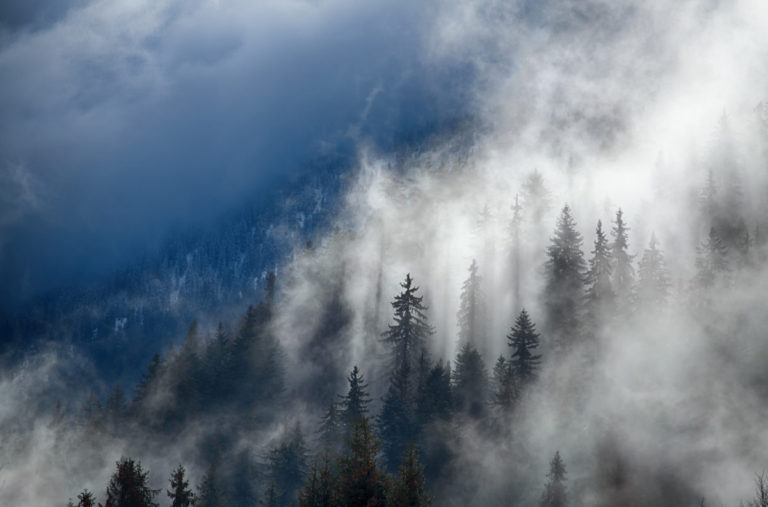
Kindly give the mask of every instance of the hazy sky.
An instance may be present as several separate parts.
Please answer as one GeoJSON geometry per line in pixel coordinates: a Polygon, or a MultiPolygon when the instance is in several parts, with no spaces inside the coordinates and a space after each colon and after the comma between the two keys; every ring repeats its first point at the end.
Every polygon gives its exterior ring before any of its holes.
{"type": "Polygon", "coordinates": [[[271,182],[299,170],[316,156],[338,151],[353,152],[358,140],[369,140],[386,150],[416,132],[428,131],[448,118],[461,116],[467,106],[464,91],[472,70],[452,64],[451,59],[429,59],[424,27],[432,2],[271,1],[257,2],[208,0],[25,2],[13,0],[0,7],[0,272],[0,302],[11,304],[46,289],[107,272],[157,245],[170,226],[202,223],[269,190],[271,182]]]}

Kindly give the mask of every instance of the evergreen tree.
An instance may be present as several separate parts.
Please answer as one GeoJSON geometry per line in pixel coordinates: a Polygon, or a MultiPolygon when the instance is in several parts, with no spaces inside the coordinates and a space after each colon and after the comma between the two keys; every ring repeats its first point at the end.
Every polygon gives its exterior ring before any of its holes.
{"type": "Polygon", "coordinates": [[[547,476],[549,480],[542,495],[541,507],[565,507],[567,504],[567,499],[565,483],[566,479],[566,469],[558,451],[550,463],[550,471],[547,476]]]}
{"type": "Polygon", "coordinates": [[[620,208],[616,214],[615,224],[611,231],[613,238],[611,246],[612,270],[612,283],[619,311],[625,314],[629,311],[635,279],[635,272],[632,264],[633,256],[628,253],[628,233],[629,229],[624,221],[623,212],[620,208]]]}
{"type": "Polygon", "coordinates": [[[703,289],[708,289],[725,280],[728,270],[727,250],[714,227],[711,227],[708,238],[698,249],[696,264],[697,271],[695,279],[699,287],[703,289]]]}
{"type": "Polygon", "coordinates": [[[418,361],[424,349],[426,339],[434,332],[428,323],[425,312],[428,308],[422,303],[423,297],[415,295],[418,290],[408,273],[401,286],[404,290],[392,301],[395,325],[388,325],[388,330],[383,334],[384,340],[392,345],[392,368],[389,385],[379,419],[379,425],[383,442],[383,448],[387,463],[391,470],[395,470],[399,459],[409,441],[415,439],[417,428],[415,417],[416,382],[414,372],[418,372],[418,361]]]}
{"type": "Polygon", "coordinates": [[[348,452],[339,457],[339,500],[341,505],[352,507],[365,506],[373,507],[385,505],[386,475],[378,468],[377,457],[380,442],[373,436],[369,423],[364,415],[355,425],[355,429],[348,443],[348,452]]]}
{"type": "Polygon", "coordinates": [[[469,268],[469,276],[462,286],[458,316],[459,337],[460,343],[469,343],[476,347],[482,347],[485,343],[485,332],[484,297],[480,285],[481,281],[475,260],[473,260],[469,268]]]}
{"type": "Polygon", "coordinates": [[[358,366],[354,366],[347,379],[349,387],[347,394],[340,397],[341,413],[342,422],[345,427],[345,434],[349,435],[354,427],[354,424],[357,419],[368,413],[368,405],[371,400],[367,390],[368,386],[359,370],[358,366]]]}
{"type": "Polygon", "coordinates": [[[520,386],[514,370],[512,361],[507,361],[503,355],[500,355],[494,367],[493,374],[495,389],[493,404],[503,412],[507,412],[513,408],[520,394],[520,386]]]}
{"type": "Polygon", "coordinates": [[[258,496],[256,486],[256,476],[254,463],[247,449],[243,449],[238,452],[234,461],[234,465],[229,471],[227,484],[230,500],[227,507],[251,507],[257,504],[258,496]]]}
{"type": "Polygon", "coordinates": [[[433,330],[427,321],[426,312],[427,308],[423,303],[423,296],[416,296],[419,288],[413,284],[412,279],[408,273],[405,280],[401,285],[403,291],[395,297],[392,306],[394,310],[394,325],[389,325],[388,330],[383,333],[384,341],[392,345],[393,354],[393,369],[410,370],[414,365],[419,353],[423,348],[428,337],[433,334],[433,330]]]}
{"type": "Polygon", "coordinates": [[[147,371],[143,373],[141,378],[134,391],[134,405],[140,404],[148,395],[154,384],[162,373],[165,364],[163,358],[158,354],[154,354],[150,363],[147,367],[147,371]]]}
{"type": "Polygon", "coordinates": [[[595,332],[599,321],[611,312],[615,296],[611,282],[612,260],[606,236],[602,229],[602,222],[598,220],[592,255],[589,261],[589,268],[585,276],[587,312],[587,320],[591,332],[595,332]]]}
{"type": "Polygon", "coordinates": [[[96,501],[94,496],[88,489],[84,489],[77,497],[79,503],[75,504],[70,500],[68,503],[67,507],[96,507],[96,501]]]}
{"type": "MultiPolygon", "coordinates": [[[[514,375],[515,379],[519,380],[521,384],[526,385],[530,383],[534,380],[541,361],[541,355],[537,355],[531,352],[539,346],[539,335],[535,329],[535,325],[531,320],[527,311],[523,309],[517,319],[512,329],[511,334],[507,336],[509,346],[513,348],[513,352],[511,356],[510,367],[514,375]]],[[[509,378],[505,381],[510,382],[509,378]]]]}
{"type": "Polygon", "coordinates": [[[337,479],[334,474],[330,464],[330,460],[327,452],[325,452],[322,459],[322,463],[314,463],[308,480],[299,495],[299,507],[335,507],[339,504],[337,479]]]}
{"type": "Polygon", "coordinates": [[[583,276],[586,266],[581,248],[582,240],[581,234],[576,230],[576,224],[571,214],[569,206],[565,205],[557,222],[555,233],[547,250],[548,259],[546,265],[546,283],[544,295],[548,326],[557,348],[565,347],[569,338],[578,334],[580,326],[580,316],[579,311],[584,293],[583,276]]]}
{"type": "Polygon", "coordinates": [[[270,478],[276,489],[280,505],[288,505],[296,501],[297,494],[303,483],[307,470],[307,453],[302,432],[297,425],[284,441],[276,448],[271,451],[269,455],[270,478]]]}
{"type": "Polygon", "coordinates": [[[148,472],[144,472],[140,464],[129,458],[124,458],[116,463],[117,469],[107,486],[105,507],[158,507],[158,504],[153,501],[154,497],[158,495],[159,491],[150,489],[147,484],[148,472]]]}
{"type": "Polygon", "coordinates": [[[171,490],[167,490],[167,494],[171,499],[172,502],[171,507],[189,507],[195,504],[195,496],[189,487],[189,483],[185,477],[185,468],[180,464],[177,469],[173,471],[169,480],[171,488],[171,490]]]}
{"type": "Polygon", "coordinates": [[[397,476],[392,485],[387,496],[387,507],[415,507],[428,506],[432,504],[432,500],[426,493],[425,486],[424,467],[420,464],[414,444],[410,443],[403,458],[397,476]]]}
{"type": "Polygon", "coordinates": [[[663,252],[657,248],[657,241],[655,235],[652,235],[648,248],[645,249],[638,266],[638,276],[637,293],[638,303],[644,308],[648,307],[656,309],[664,308],[668,298],[670,289],[670,282],[664,260],[663,252]]]}
{"type": "Polygon", "coordinates": [[[417,394],[417,420],[420,427],[436,420],[449,420],[452,409],[452,401],[451,378],[450,364],[439,361],[430,368],[417,394]]]}
{"type": "Polygon", "coordinates": [[[453,382],[453,394],[454,406],[458,411],[466,413],[475,418],[479,418],[485,415],[488,395],[488,381],[484,363],[478,351],[467,342],[461,348],[456,357],[453,382]]]}

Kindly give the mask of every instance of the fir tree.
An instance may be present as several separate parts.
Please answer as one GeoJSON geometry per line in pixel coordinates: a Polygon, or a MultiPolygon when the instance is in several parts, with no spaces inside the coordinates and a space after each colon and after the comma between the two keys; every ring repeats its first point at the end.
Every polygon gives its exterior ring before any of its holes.
{"type": "Polygon", "coordinates": [[[485,332],[484,297],[480,285],[481,281],[475,260],[473,260],[469,268],[469,276],[462,286],[458,316],[459,337],[460,343],[469,343],[476,347],[482,347],[485,342],[485,332]]]}
{"type": "Polygon", "coordinates": [[[592,255],[589,261],[589,268],[585,276],[587,311],[588,320],[593,333],[599,320],[604,317],[610,312],[614,298],[614,293],[611,280],[612,266],[612,260],[606,236],[602,228],[602,223],[598,220],[592,255]]]}
{"type": "Polygon", "coordinates": [[[359,418],[368,413],[368,405],[371,400],[367,390],[368,386],[359,370],[358,366],[354,366],[347,379],[349,387],[347,394],[340,397],[341,416],[345,429],[346,436],[351,434],[355,421],[359,418]]]}
{"type": "Polygon", "coordinates": [[[377,458],[379,443],[373,434],[367,419],[364,415],[357,423],[348,444],[348,451],[339,458],[338,468],[339,472],[339,500],[341,505],[348,506],[385,506],[386,476],[379,468],[377,458]]]}
{"type": "Polygon", "coordinates": [[[428,506],[432,504],[431,498],[426,493],[425,486],[424,467],[420,464],[414,444],[412,442],[408,447],[400,465],[398,473],[391,487],[387,496],[387,507],[415,507],[428,506]]]}
{"type": "Polygon", "coordinates": [[[524,385],[531,383],[536,378],[536,374],[542,357],[531,352],[539,346],[539,335],[535,329],[535,325],[531,320],[527,311],[523,309],[517,319],[512,329],[511,334],[507,335],[508,343],[513,350],[510,362],[510,368],[514,374],[514,378],[520,381],[524,385]]]}
{"type": "Polygon", "coordinates": [[[565,483],[566,479],[566,468],[558,452],[556,452],[550,464],[550,470],[547,476],[549,480],[542,495],[541,507],[565,507],[567,504],[567,499],[565,483]]]}
{"type": "Polygon", "coordinates": [[[463,345],[457,355],[453,377],[453,394],[454,406],[458,411],[466,413],[475,418],[479,418],[485,415],[488,395],[488,383],[486,370],[482,358],[476,349],[467,343],[463,345]]]}
{"type": "Polygon", "coordinates": [[[628,312],[632,298],[632,292],[635,280],[635,271],[632,264],[633,256],[628,253],[628,233],[629,229],[624,222],[623,212],[620,208],[616,214],[616,218],[611,233],[613,237],[613,241],[611,245],[612,271],[612,280],[618,308],[624,315],[628,312]]]}
{"type": "Polygon", "coordinates": [[[652,234],[649,247],[645,249],[638,266],[638,273],[637,296],[639,304],[644,308],[664,308],[668,298],[670,289],[670,282],[664,260],[663,252],[657,248],[657,241],[655,235],[652,234]]]}
{"type": "Polygon", "coordinates": [[[143,470],[140,464],[129,458],[124,458],[116,463],[117,469],[111,478],[106,491],[106,500],[105,507],[159,507],[153,500],[158,494],[159,490],[151,490],[147,485],[148,473],[143,470]]]}
{"type": "Polygon", "coordinates": [[[450,364],[439,361],[430,368],[417,394],[417,420],[420,427],[436,420],[449,420],[452,409],[452,397],[450,364]]]}
{"type": "Polygon", "coordinates": [[[189,488],[189,483],[185,477],[185,468],[180,464],[177,469],[173,471],[169,480],[171,488],[171,490],[167,490],[167,494],[171,499],[172,502],[171,507],[189,507],[195,504],[195,495],[189,488]]]}
{"type": "Polygon", "coordinates": [[[579,333],[580,317],[579,310],[584,292],[583,275],[586,266],[581,248],[582,240],[581,234],[576,230],[576,224],[571,214],[570,207],[565,205],[558,220],[555,233],[547,250],[548,259],[546,265],[546,283],[544,295],[547,315],[547,325],[558,349],[567,346],[569,339],[579,333]]]}

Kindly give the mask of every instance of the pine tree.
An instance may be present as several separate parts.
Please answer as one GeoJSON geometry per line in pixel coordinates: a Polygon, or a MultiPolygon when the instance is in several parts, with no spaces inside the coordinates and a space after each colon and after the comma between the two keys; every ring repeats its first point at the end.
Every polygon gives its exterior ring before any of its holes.
{"type": "Polygon", "coordinates": [[[670,282],[664,260],[663,252],[657,248],[657,241],[655,235],[652,234],[649,246],[644,252],[638,266],[638,275],[637,294],[638,302],[642,308],[651,308],[655,309],[664,308],[670,291],[670,282]]]}
{"type": "Polygon", "coordinates": [[[345,434],[349,435],[354,427],[354,424],[357,419],[368,413],[368,405],[371,399],[367,391],[368,386],[359,370],[358,366],[354,366],[350,374],[347,378],[349,388],[346,396],[340,396],[341,416],[345,430],[345,434]]]}
{"type": "Polygon", "coordinates": [[[456,357],[453,382],[453,394],[454,406],[458,411],[466,413],[475,418],[479,418],[485,415],[488,396],[488,383],[486,370],[482,358],[476,349],[467,343],[462,346],[456,357]]]}
{"type": "Polygon", "coordinates": [[[547,476],[549,480],[542,495],[541,507],[565,507],[567,504],[567,499],[565,483],[566,479],[566,468],[558,452],[556,452],[550,464],[550,471],[547,476]]]}
{"type": "Polygon", "coordinates": [[[547,325],[555,342],[556,348],[562,348],[568,345],[568,340],[579,332],[580,322],[579,309],[581,305],[584,291],[583,276],[586,266],[581,248],[582,240],[581,234],[576,230],[576,224],[571,214],[569,206],[565,205],[557,222],[555,233],[547,250],[548,259],[546,265],[546,284],[544,294],[547,317],[547,325]]]}
{"type": "Polygon", "coordinates": [[[348,443],[348,451],[339,458],[338,468],[339,472],[339,500],[341,505],[348,506],[385,506],[386,476],[379,468],[377,458],[379,443],[372,433],[371,427],[364,415],[355,425],[355,429],[348,443]]]}
{"type": "Polygon", "coordinates": [[[611,281],[612,261],[606,236],[602,229],[602,223],[598,220],[592,255],[589,261],[589,268],[585,276],[587,312],[587,319],[593,333],[600,320],[609,314],[615,297],[611,281]]]}
{"type": "Polygon", "coordinates": [[[629,229],[624,222],[623,212],[620,208],[616,214],[615,224],[611,231],[613,238],[611,246],[612,270],[612,281],[618,309],[621,313],[625,314],[629,311],[632,298],[632,292],[635,281],[635,271],[632,264],[633,256],[628,253],[628,233],[629,229]]]}
{"type": "Polygon", "coordinates": [[[172,502],[171,507],[189,507],[195,504],[195,495],[189,488],[189,483],[185,478],[185,468],[180,464],[177,469],[173,471],[169,480],[171,488],[171,490],[167,490],[167,495],[171,498],[172,502]]]}
{"type": "Polygon", "coordinates": [[[485,326],[484,303],[484,296],[480,288],[481,281],[475,260],[473,260],[469,268],[469,276],[463,284],[460,299],[460,305],[458,315],[459,339],[461,343],[469,343],[476,347],[482,347],[485,343],[485,326]]]}
{"type": "Polygon", "coordinates": [[[432,500],[426,492],[425,487],[424,467],[420,464],[414,444],[412,442],[408,447],[401,463],[398,474],[391,487],[387,496],[387,507],[415,507],[428,506],[432,504],[432,500]]]}
{"type": "Polygon", "coordinates": [[[511,332],[507,337],[509,346],[513,348],[513,352],[511,356],[510,367],[515,377],[523,386],[532,382],[536,377],[537,371],[540,365],[541,355],[533,354],[532,350],[537,348],[539,344],[539,335],[535,329],[535,325],[531,320],[527,311],[524,308],[516,320],[511,332]]]}
{"type": "Polygon", "coordinates": [[[159,491],[150,489],[147,484],[148,472],[143,471],[140,464],[129,458],[124,458],[116,463],[117,469],[107,486],[105,507],[158,507],[158,504],[153,501],[154,497],[158,495],[159,491]]]}
{"type": "Polygon", "coordinates": [[[323,456],[321,463],[316,462],[314,463],[308,480],[299,495],[299,507],[335,507],[339,505],[338,496],[338,488],[337,479],[334,474],[330,464],[330,459],[326,450],[323,456]]]}

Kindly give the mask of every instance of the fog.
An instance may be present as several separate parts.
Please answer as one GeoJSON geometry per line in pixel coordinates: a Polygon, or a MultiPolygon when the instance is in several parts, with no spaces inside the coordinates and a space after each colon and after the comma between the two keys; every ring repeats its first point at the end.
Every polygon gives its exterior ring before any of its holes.
{"type": "MultiPolygon", "coordinates": [[[[768,9],[761,1],[606,2],[538,2],[455,1],[436,4],[434,13],[414,20],[425,68],[462,68],[474,76],[469,100],[476,110],[473,126],[402,156],[373,141],[355,138],[356,170],[342,198],[332,231],[318,231],[310,248],[299,248],[279,266],[277,304],[270,327],[285,354],[289,398],[276,422],[243,434],[237,446],[262,456],[295,421],[311,434],[325,402],[308,393],[340,393],[350,367],[358,364],[368,379],[377,413],[388,382],[388,348],[380,336],[392,319],[391,302],[407,272],[421,289],[435,333],[427,345],[433,358],[454,361],[459,345],[457,316],[462,285],[473,260],[477,262],[487,305],[485,340],[478,345],[489,373],[498,354],[509,354],[506,337],[522,307],[527,309],[540,331],[543,363],[539,378],[524,395],[518,408],[491,433],[475,422],[457,423],[456,439],[449,442],[455,479],[434,484],[437,505],[537,505],[552,454],[559,450],[567,466],[570,505],[699,505],[737,505],[752,498],[754,475],[768,468],[768,395],[765,359],[768,355],[768,265],[759,230],[768,224],[768,109],[764,104],[768,82],[768,9]],[[557,219],[567,202],[584,240],[582,249],[589,260],[598,219],[609,230],[620,207],[629,226],[629,250],[636,270],[653,234],[663,252],[671,281],[668,303],[660,307],[640,302],[630,317],[597,322],[595,351],[578,343],[565,354],[557,352],[548,318],[545,285],[547,252],[557,219]],[[733,256],[728,274],[707,288],[696,286],[697,260],[712,225],[702,211],[702,194],[709,180],[724,194],[738,186],[738,211],[755,242],[750,263],[738,264],[733,256]],[[346,316],[318,358],[310,347],[328,318],[334,300],[346,316]],[[522,207],[518,269],[514,269],[512,229],[516,197],[522,207]],[[534,195],[530,175],[539,174],[546,192],[534,195]]],[[[84,447],[99,449],[97,461],[68,440],[78,436],[55,436],[38,410],[29,410],[30,429],[5,442],[14,450],[0,471],[0,500],[25,505],[52,503],[88,487],[100,494],[117,458],[130,452],[149,466],[158,488],[178,461],[186,461],[195,480],[202,474],[195,448],[209,421],[191,423],[173,444],[171,456],[135,439],[110,439],[84,447]],[[83,467],[65,475],[50,464],[60,445],[83,467]],[[18,476],[46,477],[46,487],[20,488],[18,476]]],[[[2,429],[10,428],[19,410],[57,374],[52,366],[77,360],[59,355],[41,358],[4,375],[2,429]]],[[[8,199],[17,222],[24,207],[44,206],[24,192],[8,199]]],[[[37,182],[18,165],[7,174],[20,188],[33,189],[37,182]]],[[[363,86],[363,113],[370,116],[381,92],[363,86]]],[[[63,393],[72,412],[88,394],[63,393]]],[[[329,39],[336,21],[327,25],[318,40],[329,39]]],[[[324,3],[336,15],[351,6],[324,3]]],[[[284,13],[288,24],[298,23],[289,9],[284,13]]],[[[306,143],[309,138],[296,135],[290,143],[306,143]]],[[[292,133],[292,114],[284,127],[292,133]]]]}

